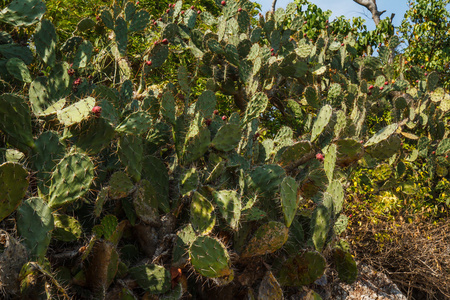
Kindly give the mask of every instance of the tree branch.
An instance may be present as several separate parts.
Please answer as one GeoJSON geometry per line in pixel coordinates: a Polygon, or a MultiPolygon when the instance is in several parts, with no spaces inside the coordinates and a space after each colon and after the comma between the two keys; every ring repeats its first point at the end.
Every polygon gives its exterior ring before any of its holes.
{"type": "Polygon", "coordinates": [[[274,12],[275,12],[275,9],[277,0],[273,0],[271,11],[274,12]]]}
{"type": "Polygon", "coordinates": [[[355,2],[367,8],[372,14],[372,18],[374,21],[376,26],[379,24],[381,15],[387,11],[385,10],[380,12],[377,8],[376,0],[352,0],[355,2]]]}

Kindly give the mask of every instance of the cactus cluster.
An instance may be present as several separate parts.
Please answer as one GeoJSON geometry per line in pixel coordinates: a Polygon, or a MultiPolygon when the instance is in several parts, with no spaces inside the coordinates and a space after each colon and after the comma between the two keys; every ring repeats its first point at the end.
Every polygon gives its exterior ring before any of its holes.
{"type": "MultiPolygon", "coordinates": [[[[431,176],[448,177],[450,142],[444,118],[450,109],[448,94],[441,88],[436,73],[407,75],[382,62],[383,57],[358,57],[352,34],[337,42],[329,30],[323,29],[315,40],[306,39],[302,30],[303,22],[294,3],[256,20],[251,14],[255,4],[246,0],[221,1],[223,13],[217,17],[191,8],[182,12],[183,2],[178,0],[158,21],[150,22],[150,14],[127,1],[104,8],[100,14],[101,24],[113,37],[108,49],[117,67],[110,83],[73,78],[70,74],[88,69],[89,65],[102,59],[101,54],[94,54],[92,42],[74,35],[58,49],[55,27],[47,20],[43,20],[42,1],[26,0],[21,8],[16,0],[0,15],[0,20],[20,27],[39,22],[34,37],[36,57],[24,50],[12,54],[13,43],[0,45],[0,64],[6,59],[10,78],[29,84],[26,94],[5,93],[0,98],[0,131],[5,137],[0,154],[0,221],[12,217],[23,245],[27,250],[34,265],[25,265],[21,279],[30,298],[39,291],[43,281],[30,282],[31,270],[39,269],[54,288],[50,293],[67,295],[58,280],[72,281],[71,293],[90,291],[100,298],[117,291],[123,299],[133,299],[137,286],[148,293],[177,300],[184,293],[194,293],[195,282],[185,278],[190,273],[223,287],[233,281],[246,282],[245,267],[263,259],[274,267],[262,276],[259,290],[248,284],[248,295],[283,295],[283,287],[299,287],[313,283],[325,273],[327,259],[332,259],[342,281],[350,283],[356,279],[355,263],[351,255],[336,245],[349,220],[342,211],[350,174],[362,164],[397,163],[406,157],[412,162],[420,156],[426,159],[431,176]],[[148,76],[178,54],[193,57],[199,62],[196,66],[179,66],[175,81],[154,86],[148,76]],[[156,40],[140,58],[141,69],[132,76],[127,58],[129,39],[141,31],[149,33],[147,39],[156,40]],[[287,122],[273,137],[260,135],[270,112],[279,109],[287,122]],[[374,134],[368,134],[367,116],[379,114],[382,109],[390,109],[394,120],[374,134]],[[46,254],[50,246],[54,253],[63,242],[80,246],[76,253],[46,254]],[[36,59],[47,71],[44,76],[32,78],[27,66],[36,59]],[[228,116],[218,116],[225,96],[239,108],[228,116]],[[417,149],[410,153],[401,146],[404,138],[418,141],[417,149]],[[15,161],[2,153],[11,150],[21,153],[15,161]],[[333,249],[333,258],[325,257],[326,249],[333,249]],[[196,80],[206,82],[199,92],[196,80]],[[62,274],[58,278],[51,276],[50,270],[62,274]],[[408,79],[421,78],[417,86],[408,79]],[[217,26],[217,31],[205,30],[209,26],[217,26]]],[[[76,30],[87,30],[91,22],[82,19],[76,30]]]]}

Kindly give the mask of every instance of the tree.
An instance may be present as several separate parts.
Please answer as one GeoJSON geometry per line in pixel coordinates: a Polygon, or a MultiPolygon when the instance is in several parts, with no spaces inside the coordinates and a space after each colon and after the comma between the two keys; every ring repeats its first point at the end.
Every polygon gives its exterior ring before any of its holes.
{"type": "Polygon", "coordinates": [[[402,37],[408,46],[404,51],[404,55],[408,61],[419,66],[426,70],[434,70],[438,71],[445,86],[450,88],[450,14],[446,7],[450,2],[449,0],[428,1],[426,0],[415,0],[410,2],[410,8],[406,13],[401,25],[400,30],[402,37]]]}

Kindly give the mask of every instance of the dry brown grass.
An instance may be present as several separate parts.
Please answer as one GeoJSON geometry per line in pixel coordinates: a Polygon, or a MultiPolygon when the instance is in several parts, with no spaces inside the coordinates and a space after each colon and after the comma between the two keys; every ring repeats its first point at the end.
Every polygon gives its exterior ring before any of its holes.
{"type": "Polygon", "coordinates": [[[356,259],[372,266],[377,270],[385,272],[402,290],[409,299],[450,299],[450,219],[446,218],[433,224],[428,220],[418,217],[412,222],[406,222],[400,216],[394,220],[383,219],[379,216],[372,218],[367,210],[364,215],[357,220],[352,220],[352,224],[348,230],[348,238],[355,252],[356,259]]]}

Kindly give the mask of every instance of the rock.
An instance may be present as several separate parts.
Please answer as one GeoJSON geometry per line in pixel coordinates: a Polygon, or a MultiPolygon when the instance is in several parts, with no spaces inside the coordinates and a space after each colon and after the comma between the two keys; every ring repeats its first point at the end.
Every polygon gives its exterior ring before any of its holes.
{"type": "Polygon", "coordinates": [[[394,283],[383,273],[375,271],[372,267],[358,262],[358,279],[351,285],[343,283],[338,280],[331,282],[327,287],[319,287],[316,291],[321,295],[323,299],[344,300],[349,300],[353,299],[358,300],[404,300],[408,299],[404,296],[395,283],[394,283]]]}

